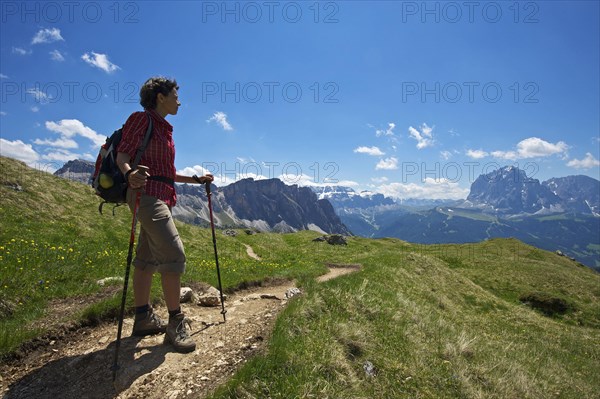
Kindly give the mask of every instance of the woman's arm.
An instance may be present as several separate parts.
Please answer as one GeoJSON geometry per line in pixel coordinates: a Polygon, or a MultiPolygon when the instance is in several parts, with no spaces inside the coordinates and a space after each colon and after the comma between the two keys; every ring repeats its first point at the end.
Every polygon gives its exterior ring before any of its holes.
{"type": "Polygon", "coordinates": [[[204,184],[208,182],[212,182],[214,179],[213,175],[209,174],[207,174],[204,176],[199,177],[195,175],[191,177],[189,176],[181,175],[177,174],[175,180],[175,182],[179,183],[196,184],[204,184]]]}
{"type": "Polygon", "coordinates": [[[118,152],[116,160],[117,165],[123,174],[126,178],[127,182],[132,189],[138,189],[144,187],[146,183],[147,177],[150,175],[146,172],[140,173],[139,169],[133,170],[130,165],[131,157],[126,153],[122,152],[118,152]]]}

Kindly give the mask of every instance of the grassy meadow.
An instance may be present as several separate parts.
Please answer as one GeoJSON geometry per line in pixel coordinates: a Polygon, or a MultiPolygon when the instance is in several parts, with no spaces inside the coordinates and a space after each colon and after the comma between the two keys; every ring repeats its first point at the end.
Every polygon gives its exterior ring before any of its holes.
{"type": "MultiPolygon", "coordinates": [[[[236,237],[217,235],[223,284],[229,291],[245,284],[273,278],[295,279],[304,294],[292,300],[279,317],[265,351],[247,362],[234,378],[212,395],[212,399],[220,398],[600,398],[600,274],[570,260],[512,239],[495,239],[480,243],[453,245],[415,245],[396,239],[369,239],[350,236],[347,247],[311,242],[319,234],[312,232],[246,235],[241,229],[236,237]],[[361,271],[319,284],[313,278],[325,272],[327,264],[362,264],[361,271]],[[250,245],[262,261],[248,258],[244,244],[250,245]],[[533,307],[534,298],[539,298],[541,305],[533,307]]],[[[98,216],[97,201],[90,188],[31,169],[13,160],[0,157],[0,220],[0,313],[0,355],[7,356],[26,341],[43,333],[35,325],[53,301],[76,296],[91,296],[103,289],[95,282],[103,277],[123,276],[131,217],[126,207],[98,216]]],[[[210,230],[178,223],[189,260],[184,282],[203,281],[216,286],[216,276],[210,230]]],[[[120,301],[120,292],[98,304],[93,304],[77,318],[110,317],[120,301]]],[[[159,302],[161,295],[157,278],[153,292],[159,302]]]]}

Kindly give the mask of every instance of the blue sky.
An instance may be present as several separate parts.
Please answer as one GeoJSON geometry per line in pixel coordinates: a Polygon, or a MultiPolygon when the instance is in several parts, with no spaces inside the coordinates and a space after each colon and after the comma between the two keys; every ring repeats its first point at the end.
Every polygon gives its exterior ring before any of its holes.
{"type": "Polygon", "coordinates": [[[149,76],[161,75],[178,79],[182,104],[178,115],[167,118],[174,125],[177,170],[187,174],[211,171],[220,186],[244,177],[280,177],[289,184],[318,185],[336,183],[401,198],[465,198],[474,179],[501,166],[516,165],[538,180],[577,174],[600,178],[600,27],[599,1],[546,1],[518,2],[307,1],[57,2],[1,2],[0,55],[0,152],[45,170],[54,170],[72,158],[95,159],[100,143],[138,109],[138,89],[149,76]]]}

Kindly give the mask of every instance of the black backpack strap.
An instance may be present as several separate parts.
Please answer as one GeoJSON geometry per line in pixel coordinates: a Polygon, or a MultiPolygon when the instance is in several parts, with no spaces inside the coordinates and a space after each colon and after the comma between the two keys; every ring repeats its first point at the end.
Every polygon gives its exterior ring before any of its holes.
{"type": "Polygon", "coordinates": [[[132,169],[135,169],[138,165],[141,160],[141,158],[146,149],[147,146],[152,136],[153,132],[153,124],[152,119],[149,113],[146,110],[146,114],[148,118],[148,128],[141,146],[140,147],[137,152],[133,164],[131,164],[132,169]]]}

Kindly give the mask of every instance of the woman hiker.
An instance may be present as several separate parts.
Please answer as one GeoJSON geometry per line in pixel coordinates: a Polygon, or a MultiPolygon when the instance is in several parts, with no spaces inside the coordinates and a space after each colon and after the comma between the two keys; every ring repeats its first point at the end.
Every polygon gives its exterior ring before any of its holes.
{"type": "Polygon", "coordinates": [[[180,276],[185,271],[186,259],[183,245],[173,220],[171,210],[176,203],[175,182],[197,184],[212,183],[213,175],[188,177],[176,174],[174,161],[175,151],[172,125],[164,118],[168,115],[176,115],[181,104],[178,99],[178,87],[176,81],[160,77],[152,77],[145,82],[140,91],[140,103],[145,110],[131,114],[124,126],[122,138],[118,148],[117,163],[131,188],[127,194],[127,200],[132,212],[136,201],[136,190],[143,189],[137,214],[141,227],[134,263],[133,287],[136,312],[133,330],[133,335],[138,336],[165,333],[165,343],[171,342],[177,352],[192,352],[196,346],[188,332],[189,321],[182,312],[180,305],[180,276]],[[169,320],[167,325],[153,312],[150,302],[150,294],[152,278],[155,272],[160,273],[164,297],[169,314],[169,320]],[[152,118],[153,134],[139,164],[149,168],[147,172],[132,168],[130,162],[134,159],[144,137],[149,123],[147,113],[152,118]]]}

